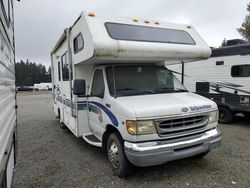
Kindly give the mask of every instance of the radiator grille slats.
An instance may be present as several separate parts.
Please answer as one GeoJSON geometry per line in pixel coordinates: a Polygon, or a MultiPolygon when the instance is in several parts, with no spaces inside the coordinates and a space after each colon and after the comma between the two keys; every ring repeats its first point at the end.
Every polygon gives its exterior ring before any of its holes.
{"type": "Polygon", "coordinates": [[[206,115],[198,115],[200,116],[184,117],[183,119],[183,117],[166,120],[155,120],[155,122],[159,136],[166,136],[176,134],[180,135],[182,133],[186,135],[187,132],[191,134],[193,132],[204,129],[206,127],[208,120],[208,116],[206,115]]]}

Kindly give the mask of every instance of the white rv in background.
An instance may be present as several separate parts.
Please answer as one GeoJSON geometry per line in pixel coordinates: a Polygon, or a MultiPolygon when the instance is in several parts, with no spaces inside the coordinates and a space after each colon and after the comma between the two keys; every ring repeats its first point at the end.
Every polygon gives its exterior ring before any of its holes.
{"type": "Polygon", "coordinates": [[[149,166],[162,164],[167,162],[192,156],[197,156],[201,157],[220,146],[221,137],[220,132],[217,128],[218,114],[217,106],[213,101],[187,91],[171,72],[165,68],[164,62],[171,64],[175,63],[186,62],[208,58],[211,54],[211,50],[192,26],[169,23],[157,21],[96,15],[92,13],[86,14],[82,13],[73,25],[64,31],[51,53],[52,63],[52,73],[54,104],[54,110],[59,119],[62,128],[67,127],[76,137],[81,137],[89,144],[103,148],[107,153],[114,174],[120,177],[128,175],[130,171],[131,163],[137,166],[149,166]]]}
{"type": "Polygon", "coordinates": [[[47,91],[51,91],[52,89],[52,83],[40,83],[38,84],[34,84],[34,90],[39,91],[46,90],[47,91]]]}
{"type": "Polygon", "coordinates": [[[218,120],[222,123],[230,123],[232,120],[234,115],[238,113],[243,113],[246,117],[250,118],[250,43],[243,42],[238,39],[233,40],[229,40],[228,43],[229,45],[224,47],[212,49],[212,54],[211,58],[186,64],[182,68],[182,65],[168,65],[167,68],[177,73],[176,76],[181,80],[183,80],[184,84],[190,91],[195,92],[201,95],[211,99],[215,101],[219,107],[220,115],[218,120]],[[184,76],[182,78],[182,72],[184,76]]]}
{"type": "Polygon", "coordinates": [[[14,33],[13,0],[1,0],[0,3],[0,48],[1,46],[0,55],[0,188],[10,188],[12,183],[13,168],[14,168],[17,147],[16,142],[17,138],[16,133],[16,100],[15,77],[15,54],[14,33]]]}

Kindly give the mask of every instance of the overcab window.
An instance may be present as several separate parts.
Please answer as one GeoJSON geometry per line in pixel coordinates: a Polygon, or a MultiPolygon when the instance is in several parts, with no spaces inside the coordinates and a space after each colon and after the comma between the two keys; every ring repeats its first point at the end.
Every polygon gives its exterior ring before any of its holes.
{"type": "Polygon", "coordinates": [[[75,54],[79,52],[83,49],[84,45],[84,43],[83,38],[81,33],[79,34],[74,38],[73,42],[74,48],[74,52],[75,54]]]}
{"type": "Polygon", "coordinates": [[[195,42],[189,34],[189,33],[183,30],[170,29],[164,28],[151,27],[134,25],[116,23],[112,23],[108,22],[109,23],[105,23],[106,28],[111,38],[118,40],[136,41],[145,42],[150,42],[167,43],[182,44],[195,45],[195,42]]]}

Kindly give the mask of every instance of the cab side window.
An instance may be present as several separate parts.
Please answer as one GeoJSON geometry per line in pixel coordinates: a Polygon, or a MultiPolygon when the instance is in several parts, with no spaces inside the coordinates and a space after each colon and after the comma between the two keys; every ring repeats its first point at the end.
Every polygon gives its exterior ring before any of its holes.
{"type": "Polygon", "coordinates": [[[67,61],[67,53],[65,53],[61,58],[62,69],[62,73],[63,81],[69,81],[69,65],[67,61]]]}
{"type": "Polygon", "coordinates": [[[103,71],[101,70],[96,70],[94,74],[92,85],[91,91],[91,95],[93,95],[97,96],[101,98],[103,98],[104,94],[105,87],[104,82],[103,75],[103,71]]]}

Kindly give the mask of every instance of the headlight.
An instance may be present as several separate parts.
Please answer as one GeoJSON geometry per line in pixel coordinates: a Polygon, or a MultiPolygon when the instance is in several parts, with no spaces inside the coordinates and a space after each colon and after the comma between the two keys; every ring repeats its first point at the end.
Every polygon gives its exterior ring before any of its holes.
{"type": "Polygon", "coordinates": [[[152,134],[156,133],[155,125],[153,121],[152,120],[140,121],[132,121],[128,120],[127,122],[126,120],[126,127],[129,134],[134,135],[141,135],[152,134]]]}
{"type": "Polygon", "coordinates": [[[218,110],[214,111],[209,113],[209,120],[208,124],[209,124],[213,123],[218,122],[218,113],[219,115],[218,110]]]}

